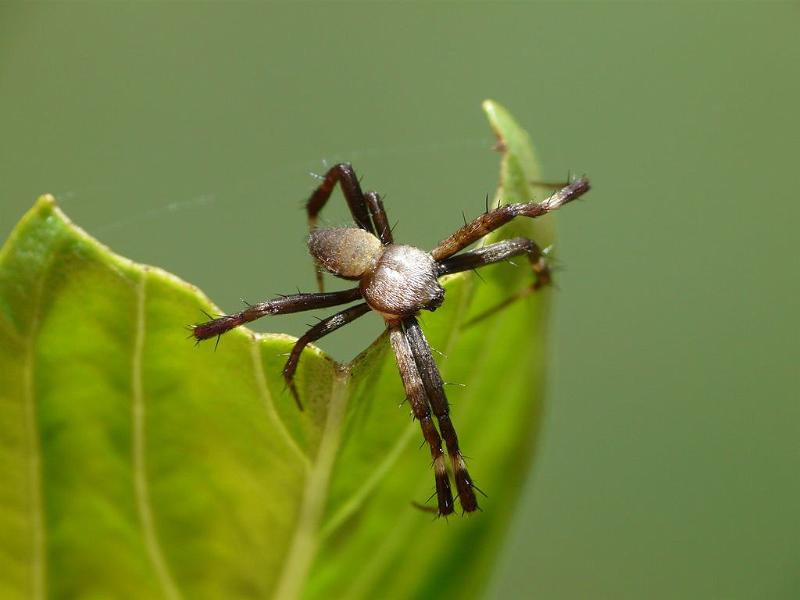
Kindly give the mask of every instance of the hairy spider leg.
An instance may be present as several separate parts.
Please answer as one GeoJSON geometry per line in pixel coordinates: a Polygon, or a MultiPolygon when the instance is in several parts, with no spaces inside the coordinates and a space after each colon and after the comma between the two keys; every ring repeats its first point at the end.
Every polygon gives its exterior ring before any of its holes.
{"type": "Polygon", "coordinates": [[[309,225],[309,229],[315,229],[318,215],[330,197],[336,184],[339,183],[355,223],[361,228],[371,233],[377,234],[370,217],[369,208],[367,204],[358,179],[351,165],[347,163],[340,163],[331,167],[326,173],[322,182],[313,192],[306,203],[306,207],[309,225]]]}
{"type": "Polygon", "coordinates": [[[430,252],[434,259],[438,262],[448,258],[518,216],[525,216],[533,218],[546,214],[583,195],[589,190],[589,183],[587,178],[581,176],[540,202],[518,203],[504,205],[483,214],[465,225],[439,244],[430,252]]]}
{"type": "Polygon", "coordinates": [[[478,268],[495,263],[501,262],[518,255],[526,254],[535,278],[531,284],[511,295],[501,302],[485,310],[469,320],[464,325],[469,326],[491,315],[512,303],[527,296],[552,282],[552,276],[549,264],[544,251],[532,240],[520,237],[502,241],[480,248],[458,254],[442,261],[438,265],[438,272],[440,276],[478,268]]]}
{"type": "Polygon", "coordinates": [[[550,282],[550,270],[543,251],[533,240],[522,237],[518,237],[495,243],[479,248],[452,256],[439,262],[437,272],[439,276],[466,271],[504,261],[515,256],[526,254],[531,263],[537,279],[537,287],[541,287],[550,282]]]}
{"type": "Polygon", "coordinates": [[[412,316],[403,320],[406,335],[433,412],[438,422],[441,435],[444,439],[451,462],[459,498],[462,507],[465,512],[472,512],[478,509],[478,504],[473,488],[473,483],[460,450],[457,434],[450,418],[448,401],[444,389],[444,384],[432,354],[428,343],[416,318],[412,316]]]}
{"type": "MultiPolygon", "coordinates": [[[[314,191],[307,201],[306,208],[309,228],[310,232],[316,228],[318,216],[330,197],[336,184],[338,182],[349,208],[354,221],[357,226],[377,236],[377,231],[371,220],[369,207],[357,177],[351,165],[347,163],[340,163],[333,166],[328,170],[321,183],[314,191]]],[[[318,265],[315,265],[317,283],[320,291],[324,290],[323,272],[318,265]]]]}
{"type": "Polygon", "coordinates": [[[283,370],[283,377],[295,400],[299,409],[303,409],[294,381],[294,376],[298,366],[303,350],[308,344],[317,340],[362,316],[371,310],[368,304],[362,303],[339,312],[321,321],[309,329],[304,335],[299,338],[293,347],[283,370]]]}
{"type": "Polygon", "coordinates": [[[378,193],[374,192],[369,192],[365,194],[365,198],[369,207],[371,216],[379,238],[384,245],[388,245],[393,243],[393,237],[391,228],[389,224],[387,215],[384,208],[383,203],[378,193]]]}
{"type": "Polygon", "coordinates": [[[354,301],[361,298],[361,290],[357,287],[352,289],[328,293],[301,293],[285,296],[251,305],[241,312],[212,319],[206,322],[192,326],[192,334],[197,341],[203,340],[220,335],[247,322],[255,320],[268,315],[285,314],[339,305],[354,301]]]}
{"type": "Polygon", "coordinates": [[[433,422],[424,387],[411,347],[402,326],[401,322],[397,321],[391,322],[387,321],[390,342],[394,352],[406,395],[415,417],[419,422],[425,439],[429,446],[433,462],[438,509],[438,514],[444,516],[453,513],[453,500],[442,447],[441,438],[433,422]]]}

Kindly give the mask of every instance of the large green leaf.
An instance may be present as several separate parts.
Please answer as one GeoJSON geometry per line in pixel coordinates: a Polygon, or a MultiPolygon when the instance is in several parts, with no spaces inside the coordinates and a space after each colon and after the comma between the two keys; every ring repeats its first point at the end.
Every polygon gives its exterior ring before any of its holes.
{"type": "MultiPolygon", "coordinates": [[[[339,366],[314,347],[305,351],[297,377],[307,410],[299,412],[283,388],[279,371],[294,339],[280,334],[258,335],[243,328],[230,333],[217,353],[209,343],[195,349],[184,328],[201,310],[217,310],[197,289],[170,274],[117,256],[67,220],[50,196],[44,196],[22,220],[0,252],[0,598],[172,598],[401,598],[430,596],[473,597],[481,593],[506,530],[531,459],[541,405],[547,292],[526,298],[469,327],[467,320],[529,283],[529,270],[501,264],[484,270],[482,283],[471,272],[448,278],[446,305],[422,321],[433,346],[444,351],[440,363],[445,380],[467,384],[450,389],[454,418],[476,482],[488,493],[481,514],[436,520],[410,503],[426,501],[434,486],[426,450],[418,451],[422,435],[401,404],[404,392],[384,335],[352,363],[339,366]]],[[[528,182],[539,177],[527,136],[495,102],[483,104],[503,152],[498,201],[528,201],[533,196],[528,182]]],[[[547,244],[551,240],[545,218],[513,225],[547,244]]]]}

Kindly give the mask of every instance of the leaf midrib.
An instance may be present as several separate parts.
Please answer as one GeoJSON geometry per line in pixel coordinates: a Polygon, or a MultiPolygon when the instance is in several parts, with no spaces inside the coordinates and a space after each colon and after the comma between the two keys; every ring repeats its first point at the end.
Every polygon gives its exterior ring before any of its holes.
{"type": "Polygon", "coordinates": [[[303,492],[302,501],[288,553],[273,597],[277,600],[287,600],[297,598],[302,590],[319,544],[319,525],[324,511],[330,477],[338,450],[348,399],[348,391],[350,376],[350,367],[336,365],[326,419],[315,460],[307,477],[303,492]]]}

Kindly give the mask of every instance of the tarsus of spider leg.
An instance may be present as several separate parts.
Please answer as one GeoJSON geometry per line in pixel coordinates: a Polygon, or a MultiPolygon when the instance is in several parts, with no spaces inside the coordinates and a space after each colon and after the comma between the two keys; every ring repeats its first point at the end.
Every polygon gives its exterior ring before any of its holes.
{"type": "Polygon", "coordinates": [[[433,412],[438,422],[441,435],[444,439],[450,459],[458,493],[462,507],[467,512],[473,512],[479,507],[472,486],[472,481],[460,450],[457,435],[449,414],[449,406],[444,390],[444,384],[433,357],[428,343],[416,319],[412,316],[403,320],[404,329],[433,412]]]}
{"type": "Polygon", "coordinates": [[[358,287],[353,289],[336,292],[322,293],[301,293],[289,296],[283,296],[267,301],[251,305],[240,312],[215,318],[203,323],[192,326],[193,336],[198,340],[205,340],[222,334],[234,328],[265,316],[290,313],[333,306],[357,300],[362,296],[358,287]]]}
{"type": "Polygon", "coordinates": [[[579,177],[540,202],[535,202],[507,204],[489,212],[481,215],[458,230],[449,237],[438,244],[431,252],[434,260],[441,261],[460,251],[518,216],[525,216],[531,218],[535,218],[557,209],[586,193],[590,187],[588,179],[584,177],[579,177]]]}
{"type": "Polygon", "coordinates": [[[441,442],[441,438],[433,422],[423,382],[405,330],[399,321],[387,321],[391,346],[394,351],[407,399],[411,405],[414,415],[419,422],[425,439],[429,446],[433,463],[439,514],[443,516],[450,514],[454,511],[452,494],[441,442]]]}

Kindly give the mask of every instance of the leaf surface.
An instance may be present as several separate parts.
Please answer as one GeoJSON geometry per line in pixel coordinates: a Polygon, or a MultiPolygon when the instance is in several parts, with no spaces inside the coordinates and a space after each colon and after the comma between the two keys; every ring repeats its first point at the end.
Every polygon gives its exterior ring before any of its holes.
{"type": "MultiPolygon", "coordinates": [[[[278,334],[259,335],[243,328],[230,332],[216,353],[212,343],[194,347],[183,327],[201,311],[219,312],[200,291],[170,274],[117,256],[70,222],[47,195],[21,220],[0,252],[0,584],[1,598],[87,597],[142,598],[401,598],[429,596],[474,597],[483,590],[529,467],[540,414],[548,292],[531,295],[471,326],[467,321],[530,282],[528,268],[499,265],[482,270],[483,282],[470,272],[447,278],[445,306],[421,320],[429,340],[442,354],[439,360],[444,379],[466,387],[448,386],[453,419],[476,482],[487,494],[477,515],[436,520],[410,503],[425,503],[433,490],[433,477],[418,425],[410,420],[400,379],[384,335],[352,363],[339,366],[314,347],[304,351],[297,382],[307,410],[298,412],[279,375],[294,338],[278,334]]],[[[501,106],[487,100],[483,107],[503,149],[496,202],[523,202],[534,197],[529,182],[540,177],[527,136],[501,106]]],[[[547,245],[552,238],[546,218],[508,225],[498,235],[528,235],[547,245]]]]}

